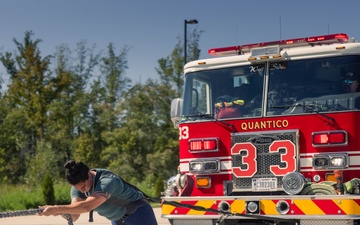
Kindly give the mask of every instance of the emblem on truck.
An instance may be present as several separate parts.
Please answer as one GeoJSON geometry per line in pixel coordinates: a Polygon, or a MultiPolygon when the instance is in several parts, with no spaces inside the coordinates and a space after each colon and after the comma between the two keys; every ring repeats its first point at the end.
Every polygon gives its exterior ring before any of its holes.
{"type": "Polygon", "coordinates": [[[257,137],[250,139],[250,142],[254,144],[269,144],[275,141],[275,140],[279,140],[278,138],[270,137],[257,137]]]}

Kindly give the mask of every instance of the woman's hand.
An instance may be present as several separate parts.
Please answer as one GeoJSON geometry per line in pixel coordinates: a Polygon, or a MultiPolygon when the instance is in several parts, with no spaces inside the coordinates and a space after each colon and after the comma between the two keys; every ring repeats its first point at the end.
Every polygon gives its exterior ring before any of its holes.
{"type": "Polygon", "coordinates": [[[57,216],[61,214],[62,213],[57,213],[56,210],[57,206],[55,205],[47,205],[43,206],[40,206],[38,207],[44,210],[40,213],[38,214],[41,216],[51,216],[49,215],[57,216]]]}

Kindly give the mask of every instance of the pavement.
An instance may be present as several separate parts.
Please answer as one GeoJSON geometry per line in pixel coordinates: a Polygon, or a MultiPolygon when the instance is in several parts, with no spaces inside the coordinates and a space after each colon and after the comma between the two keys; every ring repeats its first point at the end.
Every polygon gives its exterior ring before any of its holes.
{"type": "MultiPolygon", "coordinates": [[[[67,221],[60,216],[40,216],[34,215],[32,216],[23,216],[7,218],[1,218],[0,220],[0,224],[3,225],[67,225],[67,221]]],[[[74,221],[74,225],[103,225],[101,224],[111,225],[110,221],[105,218],[100,216],[95,212],[94,213],[94,222],[90,223],[89,221],[88,223],[88,213],[82,214],[79,219],[75,222],[74,221]]],[[[161,208],[157,206],[154,210],[158,225],[170,225],[169,221],[167,219],[161,218],[161,208]]]]}

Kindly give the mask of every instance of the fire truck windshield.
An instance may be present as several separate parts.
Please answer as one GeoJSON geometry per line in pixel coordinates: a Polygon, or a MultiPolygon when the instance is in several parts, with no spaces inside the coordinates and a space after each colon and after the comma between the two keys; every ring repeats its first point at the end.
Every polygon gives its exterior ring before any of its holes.
{"type": "Polygon", "coordinates": [[[360,110],[360,90],[359,86],[360,66],[360,56],[338,56],[340,57],[318,58],[291,61],[267,62],[260,64],[250,64],[243,66],[193,72],[186,75],[181,121],[241,118],[283,115],[292,115],[319,112],[324,113],[336,111],[355,110],[360,110]]]}

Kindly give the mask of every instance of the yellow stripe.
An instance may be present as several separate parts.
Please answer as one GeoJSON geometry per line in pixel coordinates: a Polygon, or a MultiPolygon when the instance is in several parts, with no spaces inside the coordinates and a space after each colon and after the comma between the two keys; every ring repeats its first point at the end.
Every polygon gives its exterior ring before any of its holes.
{"type": "Polygon", "coordinates": [[[302,212],[307,215],[325,215],[325,213],[311,200],[294,200],[294,204],[298,207],[299,207],[302,212]]]}
{"type": "MultiPolygon", "coordinates": [[[[211,200],[201,200],[203,201],[198,201],[195,205],[195,206],[199,206],[203,207],[207,209],[207,208],[211,208],[211,206],[217,201],[211,200]]],[[[203,211],[200,211],[191,209],[187,214],[188,215],[203,215],[207,212],[203,211]]]]}
{"type": "Polygon", "coordinates": [[[245,209],[245,201],[243,200],[235,200],[231,205],[230,207],[230,211],[233,213],[242,213],[245,209]]]}
{"type": "Polygon", "coordinates": [[[355,214],[360,214],[360,206],[353,200],[348,200],[344,199],[346,200],[333,200],[334,203],[340,208],[348,215],[355,214]]]}
{"type": "Polygon", "coordinates": [[[175,208],[174,206],[167,204],[162,204],[161,208],[162,210],[162,214],[167,215],[167,214],[171,214],[171,213],[175,208]]]}
{"type": "Polygon", "coordinates": [[[276,209],[276,204],[271,200],[261,200],[260,204],[260,208],[265,214],[266,215],[279,215],[279,214],[276,209]]]}

